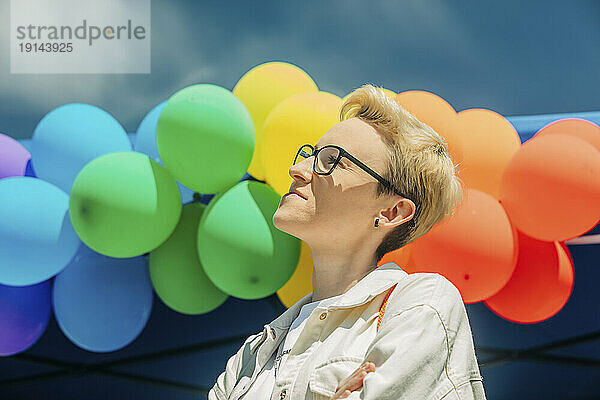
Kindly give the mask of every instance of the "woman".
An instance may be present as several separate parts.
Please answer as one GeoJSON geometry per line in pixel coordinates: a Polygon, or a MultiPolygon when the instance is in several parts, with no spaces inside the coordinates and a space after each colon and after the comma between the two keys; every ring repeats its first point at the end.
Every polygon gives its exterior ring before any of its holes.
{"type": "Polygon", "coordinates": [[[313,291],[265,326],[262,332],[250,336],[236,354],[232,356],[208,396],[209,400],[302,399],[445,399],[485,399],[468,319],[460,293],[452,283],[439,274],[429,273],[408,274],[393,262],[376,267],[383,255],[416,240],[448,216],[461,200],[462,190],[446,144],[439,135],[391,99],[379,88],[366,84],[354,91],[340,109],[340,122],[331,128],[314,147],[307,145],[301,146],[289,172],[293,179],[289,193],[283,196],[273,218],[275,227],[304,241],[311,249],[313,260],[313,291]],[[383,319],[378,316],[385,299],[383,319]]]}

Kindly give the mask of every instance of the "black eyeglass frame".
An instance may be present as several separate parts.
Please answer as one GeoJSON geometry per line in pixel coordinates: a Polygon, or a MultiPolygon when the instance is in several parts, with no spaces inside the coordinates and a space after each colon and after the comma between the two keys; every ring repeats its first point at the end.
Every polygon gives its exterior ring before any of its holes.
{"type": "MultiPolygon", "coordinates": [[[[396,194],[412,201],[417,205],[413,200],[403,194],[393,186],[389,181],[382,177],[358,159],[339,146],[335,145],[327,145],[315,150],[313,146],[309,144],[305,144],[300,147],[294,159],[293,165],[295,165],[298,157],[302,151],[303,148],[307,146],[311,148],[312,154],[308,155],[305,151],[303,155],[307,158],[315,156],[313,164],[313,172],[323,176],[330,175],[338,164],[342,157],[346,157],[372,176],[380,182],[387,188],[393,190],[396,194]],[[335,148],[339,150],[339,155],[332,165],[331,169],[325,173],[316,172],[316,165],[318,154],[320,151],[327,148],[335,148]]],[[[409,224],[414,228],[414,218],[409,221],[409,224]]]]}

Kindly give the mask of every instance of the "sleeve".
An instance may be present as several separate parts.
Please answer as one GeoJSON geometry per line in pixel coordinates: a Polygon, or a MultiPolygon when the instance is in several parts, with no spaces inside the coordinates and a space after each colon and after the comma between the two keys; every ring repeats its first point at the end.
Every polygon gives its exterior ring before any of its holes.
{"type": "Polygon", "coordinates": [[[208,393],[208,400],[224,400],[228,399],[236,383],[241,367],[241,362],[245,348],[256,338],[263,333],[257,333],[248,337],[237,352],[228,359],[225,369],[218,377],[215,383],[208,393]]]}
{"type": "Polygon", "coordinates": [[[376,370],[367,374],[363,380],[362,388],[351,393],[346,399],[351,400],[382,400],[427,399],[436,400],[442,398],[453,387],[446,370],[449,353],[449,349],[446,329],[438,313],[433,307],[424,304],[414,306],[398,313],[381,325],[380,330],[368,348],[364,361],[371,361],[376,365],[376,370]]]}

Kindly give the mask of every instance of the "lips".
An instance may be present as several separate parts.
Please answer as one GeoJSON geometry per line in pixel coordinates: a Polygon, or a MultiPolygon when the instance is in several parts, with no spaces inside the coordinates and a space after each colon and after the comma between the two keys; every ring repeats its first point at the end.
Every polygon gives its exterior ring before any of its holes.
{"type": "Polygon", "coordinates": [[[294,190],[293,190],[289,192],[285,195],[290,194],[295,194],[304,199],[307,200],[307,198],[298,192],[294,190]]]}

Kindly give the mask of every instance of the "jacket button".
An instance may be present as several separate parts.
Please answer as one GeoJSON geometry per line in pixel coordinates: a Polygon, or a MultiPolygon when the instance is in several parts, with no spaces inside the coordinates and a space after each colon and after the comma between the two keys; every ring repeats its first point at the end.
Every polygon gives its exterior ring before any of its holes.
{"type": "Polygon", "coordinates": [[[285,389],[281,391],[280,395],[280,399],[284,399],[286,396],[286,391],[285,389]]]}
{"type": "Polygon", "coordinates": [[[322,315],[321,313],[319,318],[322,320],[326,318],[327,314],[327,312],[323,312],[322,315]]]}

